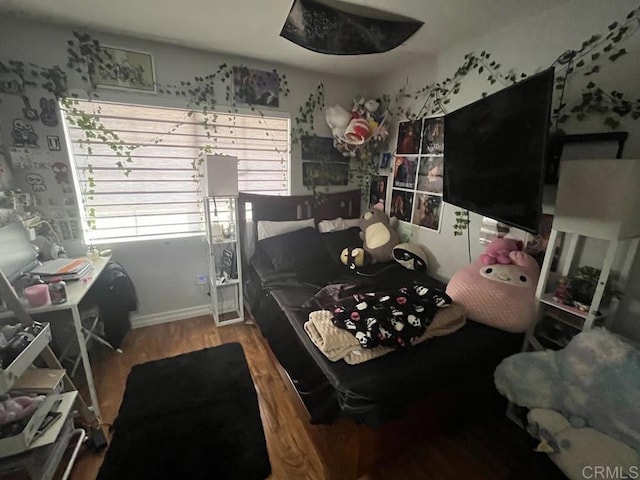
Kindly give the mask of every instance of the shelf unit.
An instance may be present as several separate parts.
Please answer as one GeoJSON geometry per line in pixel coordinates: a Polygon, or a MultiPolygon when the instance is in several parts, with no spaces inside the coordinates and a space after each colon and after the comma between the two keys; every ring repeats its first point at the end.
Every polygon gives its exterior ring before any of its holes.
{"type": "MultiPolygon", "coordinates": [[[[50,349],[51,333],[49,325],[45,323],[42,329],[7,367],[0,370],[0,394],[8,393],[33,364],[39,356],[48,367],[61,373],[57,378],[62,384],[63,393],[49,392],[40,408],[35,412],[21,433],[7,439],[0,452],[0,475],[9,472],[44,480],[51,479],[72,436],[65,433],[73,430],[72,410],[75,406],[88,424],[93,425],[98,423],[95,415],[87,406],[76,390],[72,382],[50,349]],[[36,435],[36,430],[50,411],[60,412],[60,417],[40,435],[36,435]]],[[[32,325],[33,321],[16,295],[7,277],[0,270],[0,295],[5,301],[18,321],[25,327],[32,325]]],[[[75,455],[69,461],[63,478],[67,478],[75,459],[75,455]]],[[[81,437],[83,442],[87,435],[83,433],[81,437]]]]}
{"type": "Polygon", "coordinates": [[[241,251],[238,240],[239,231],[237,211],[238,207],[237,196],[211,196],[203,198],[203,205],[205,216],[209,272],[209,291],[211,299],[211,311],[217,326],[240,322],[244,320],[243,292],[241,264],[241,251]]]}

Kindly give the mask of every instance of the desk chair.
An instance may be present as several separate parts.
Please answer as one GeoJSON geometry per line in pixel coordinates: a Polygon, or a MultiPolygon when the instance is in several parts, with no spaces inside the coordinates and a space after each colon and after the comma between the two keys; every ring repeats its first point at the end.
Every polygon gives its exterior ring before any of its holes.
{"type": "MultiPolygon", "coordinates": [[[[80,311],[82,330],[86,347],[89,351],[89,343],[93,340],[119,353],[123,353],[120,347],[116,349],[100,335],[100,314],[98,306],[91,306],[80,311]]],[[[70,372],[71,377],[75,376],[77,369],[81,362],[81,357],[79,353],[73,349],[76,338],[74,333],[60,355],[59,359],[60,363],[65,364],[65,362],[74,362],[70,372]]]]}

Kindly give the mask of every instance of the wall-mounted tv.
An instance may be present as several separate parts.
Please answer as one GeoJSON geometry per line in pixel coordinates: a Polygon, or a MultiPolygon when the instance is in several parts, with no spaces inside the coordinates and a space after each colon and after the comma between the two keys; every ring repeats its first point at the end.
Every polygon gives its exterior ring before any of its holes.
{"type": "Polygon", "coordinates": [[[547,144],[550,126],[550,114],[553,90],[554,70],[550,68],[502,90],[446,115],[445,119],[444,201],[530,232],[536,233],[539,228],[547,144]]]}

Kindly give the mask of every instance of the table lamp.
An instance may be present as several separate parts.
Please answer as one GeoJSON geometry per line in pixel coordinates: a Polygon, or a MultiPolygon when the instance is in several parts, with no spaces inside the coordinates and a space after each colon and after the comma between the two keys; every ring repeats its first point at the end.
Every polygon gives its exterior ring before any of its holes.
{"type": "Polygon", "coordinates": [[[622,240],[640,236],[640,159],[582,159],[562,161],[555,210],[553,229],[608,240],[622,240]]]}

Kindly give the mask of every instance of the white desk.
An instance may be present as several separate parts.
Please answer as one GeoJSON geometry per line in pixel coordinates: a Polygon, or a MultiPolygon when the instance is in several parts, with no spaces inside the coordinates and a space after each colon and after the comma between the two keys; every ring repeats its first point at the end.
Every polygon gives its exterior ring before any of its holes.
{"type": "MultiPolygon", "coordinates": [[[[91,402],[90,406],[97,417],[100,417],[100,409],[91,367],[84,337],[79,310],[78,306],[105,267],[111,256],[105,256],[94,260],[92,269],[79,280],[65,282],[67,288],[68,298],[66,302],[59,304],[52,304],[34,308],[30,307],[26,307],[28,314],[40,314],[54,311],[71,310],[75,330],[83,366],[89,391],[91,402]]],[[[5,318],[13,316],[12,311],[0,312],[0,318],[5,318]]]]}

